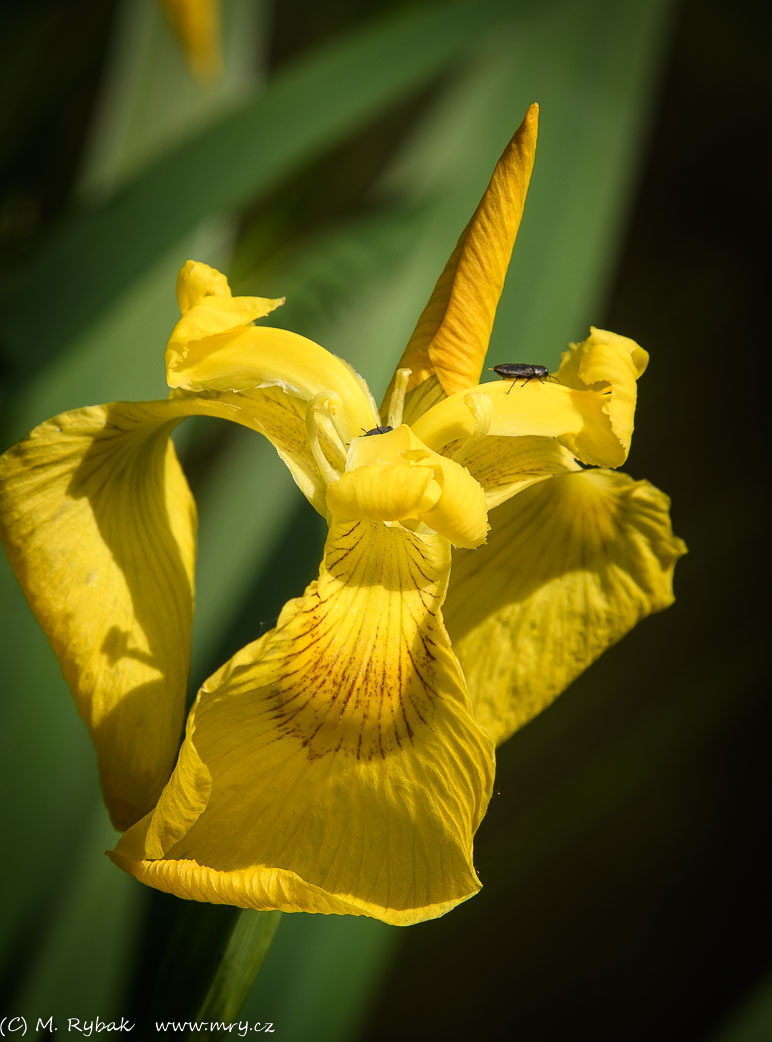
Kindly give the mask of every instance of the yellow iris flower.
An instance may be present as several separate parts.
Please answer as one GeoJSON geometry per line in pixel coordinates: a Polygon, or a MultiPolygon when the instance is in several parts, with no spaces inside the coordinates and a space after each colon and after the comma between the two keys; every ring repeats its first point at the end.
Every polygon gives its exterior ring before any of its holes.
{"type": "Polygon", "coordinates": [[[649,484],[614,472],[629,453],[638,379],[648,355],[630,339],[597,329],[569,349],[550,380],[479,383],[493,319],[522,212],[535,152],[537,111],[533,105],[503,156],[416,326],[379,413],[365,383],[346,363],[300,335],[252,324],[282,301],[233,296],[222,273],[189,261],[178,276],[179,319],[165,358],[171,394],[166,401],[110,404],[66,413],[39,427],[1,459],[0,527],[19,580],[53,645],[98,751],[104,796],[116,825],[127,830],[110,857],[143,882],[185,898],[263,909],[368,915],[402,926],[440,915],[479,890],[471,846],[492,790],[495,746],[552,701],[578,673],[643,617],[672,603],[672,568],[685,547],[671,532],[667,498],[649,484]],[[221,416],[256,430],[272,442],[303,493],[330,525],[319,577],[284,607],[275,628],[241,651],[202,686],[175,767],[188,671],[195,545],[196,510],[169,436],[180,419],[192,415],[221,416]]]}

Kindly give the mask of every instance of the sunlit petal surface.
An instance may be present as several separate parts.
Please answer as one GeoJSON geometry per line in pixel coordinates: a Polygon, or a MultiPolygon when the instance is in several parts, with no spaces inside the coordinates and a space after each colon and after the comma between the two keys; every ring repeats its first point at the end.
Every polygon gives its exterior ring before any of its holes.
{"type": "Polygon", "coordinates": [[[556,438],[584,463],[615,468],[625,461],[630,445],[636,401],[636,381],[645,369],[649,356],[633,340],[592,328],[590,338],[565,352],[560,369],[552,378],[486,383],[438,401],[415,421],[412,428],[425,443],[437,451],[446,451],[450,442],[471,437],[478,432],[479,419],[473,406],[484,403],[489,417],[484,434],[513,438],[538,436],[556,438]]]}
{"type": "Polygon", "coordinates": [[[447,626],[467,679],[476,717],[499,743],[547,706],[586,667],[644,617],[673,603],[672,582],[674,564],[685,551],[684,543],[671,532],[668,497],[648,483],[603,470],[587,470],[537,483],[491,513],[492,531],[487,545],[473,553],[461,550],[455,554],[450,588],[445,607],[447,626]]]}
{"type": "Polygon", "coordinates": [[[131,404],[94,407],[64,414],[41,426],[0,460],[0,527],[12,563],[32,608],[50,640],[97,750],[105,799],[117,826],[126,827],[153,805],[173,765],[182,724],[189,665],[190,630],[192,621],[196,515],[193,501],[168,436],[177,419],[172,403],[131,404]]]}
{"type": "MultiPolygon", "coordinates": [[[[480,440],[469,452],[462,455],[461,460],[470,473],[485,490],[486,502],[489,511],[537,481],[560,474],[581,470],[573,457],[556,439],[526,436],[515,438],[489,436],[480,440]]],[[[498,522],[500,515],[496,514],[492,516],[494,522],[498,522]]]]}
{"type": "Polygon", "coordinates": [[[448,543],[439,537],[423,539],[378,523],[339,523],[330,532],[320,575],[301,598],[287,604],[273,632],[243,650],[204,686],[191,720],[180,763],[156,810],[125,836],[112,857],[143,881],[182,896],[249,907],[364,914],[402,925],[439,915],[480,888],[472,863],[472,838],[491,794],[493,762],[491,741],[471,718],[463,679],[439,615],[450,561],[448,543]]]}

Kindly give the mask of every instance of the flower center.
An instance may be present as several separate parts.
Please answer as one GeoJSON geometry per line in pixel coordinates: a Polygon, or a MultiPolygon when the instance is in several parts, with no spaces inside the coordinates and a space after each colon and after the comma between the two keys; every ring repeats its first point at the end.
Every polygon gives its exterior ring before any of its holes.
{"type": "Polygon", "coordinates": [[[389,401],[388,418],[388,426],[394,429],[402,425],[405,397],[409,380],[413,370],[409,368],[399,368],[395,375],[394,387],[389,401]]]}
{"type": "Polygon", "coordinates": [[[398,523],[413,531],[432,531],[444,535],[457,546],[476,546],[485,540],[487,521],[484,492],[467,470],[457,463],[434,452],[421,442],[408,425],[402,424],[393,430],[374,436],[367,435],[353,439],[349,448],[345,470],[338,480],[328,484],[326,502],[329,514],[339,520],[381,521],[387,524],[398,523]]]}
{"type": "Polygon", "coordinates": [[[491,425],[493,411],[490,399],[485,395],[475,392],[464,395],[464,403],[471,413],[474,425],[472,431],[465,436],[449,454],[456,462],[463,464],[471,452],[479,443],[482,439],[488,436],[491,425]]]}

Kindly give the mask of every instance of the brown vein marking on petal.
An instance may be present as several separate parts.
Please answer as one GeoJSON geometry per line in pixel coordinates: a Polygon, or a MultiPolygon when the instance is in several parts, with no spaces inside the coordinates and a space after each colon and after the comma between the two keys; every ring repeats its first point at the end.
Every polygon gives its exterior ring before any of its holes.
{"type": "Polygon", "coordinates": [[[282,736],[297,739],[312,760],[337,752],[362,760],[383,759],[415,740],[420,731],[431,727],[441,689],[463,690],[463,682],[438,613],[444,597],[449,560],[448,544],[438,536],[425,539],[403,529],[377,523],[357,522],[337,525],[329,538],[321,574],[302,599],[291,604],[267,648],[263,662],[269,673],[266,691],[270,706],[269,715],[282,736]]]}

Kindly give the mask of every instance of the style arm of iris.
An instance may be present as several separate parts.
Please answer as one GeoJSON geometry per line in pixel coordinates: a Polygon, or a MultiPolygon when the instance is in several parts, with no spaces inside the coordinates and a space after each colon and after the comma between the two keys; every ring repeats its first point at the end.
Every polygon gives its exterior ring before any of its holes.
{"type": "Polygon", "coordinates": [[[580,391],[561,384],[532,381],[515,389],[513,394],[506,393],[511,385],[489,382],[452,395],[435,405],[413,423],[413,431],[427,446],[441,453],[449,443],[459,440],[464,441],[479,434],[510,437],[531,436],[558,437],[580,433],[601,391],[580,391]]]}

